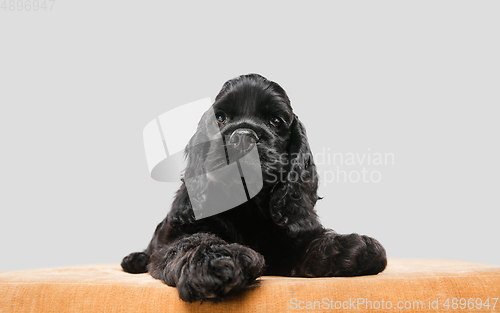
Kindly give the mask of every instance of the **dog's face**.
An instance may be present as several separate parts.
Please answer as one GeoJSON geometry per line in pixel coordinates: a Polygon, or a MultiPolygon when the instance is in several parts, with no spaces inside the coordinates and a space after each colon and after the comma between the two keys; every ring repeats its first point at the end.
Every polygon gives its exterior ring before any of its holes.
{"type": "MultiPolygon", "coordinates": [[[[224,149],[223,151],[218,141],[212,141],[204,162],[205,168],[209,170],[208,179],[222,182],[227,178],[222,175],[216,175],[214,170],[221,168],[231,162],[228,158],[238,160],[243,163],[249,163],[246,168],[261,169],[264,183],[269,182],[269,174],[278,172],[287,162],[287,151],[290,138],[290,128],[294,118],[293,112],[288,97],[283,89],[277,84],[257,75],[246,75],[230,81],[225,84],[212,107],[217,126],[223,139],[224,149]],[[243,157],[256,148],[259,158],[243,157]]],[[[255,177],[261,177],[261,175],[247,175],[247,182],[255,177]]]]}
{"type": "Polygon", "coordinates": [[[283,223],[283,213],[280,208],[286,205],[289,210],[300,210],[313,207],[317,199],[317,186],[318,180],[304,127],[292,110],[288,96],[279,85],[257,74],[250,74],[237,77],[225,83],[212,106],[201,119],[196,133],[191,139],[186,150],[188,165],[185,172],[186,184],[193,207],[200,209],[208,207],[211,198],[214,209],[222,204],[216,202],[220,194],[229,194],[224,203],[224,207],[233,207],[229,202],[238,197],[234,195],[243,178],[247,195],[239,195],[247,199],[253,198],[261,189],[266,189],[267,204],[271,206],[272,214],[277,223],[283,223]]]}

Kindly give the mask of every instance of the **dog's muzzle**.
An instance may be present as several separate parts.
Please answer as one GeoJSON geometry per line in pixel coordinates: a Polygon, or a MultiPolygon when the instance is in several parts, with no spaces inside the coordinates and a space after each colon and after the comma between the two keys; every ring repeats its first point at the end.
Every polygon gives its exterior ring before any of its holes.
{"type": "Polygon", "coordinates": [[[234,131],[231,135],[229,139],[229,144],[236,150],[240,152],[246,152],[250,150],[254,147],[256,143],[259,139],[256,133],[252,129],[246,128],[241,128],[234,131]]]}

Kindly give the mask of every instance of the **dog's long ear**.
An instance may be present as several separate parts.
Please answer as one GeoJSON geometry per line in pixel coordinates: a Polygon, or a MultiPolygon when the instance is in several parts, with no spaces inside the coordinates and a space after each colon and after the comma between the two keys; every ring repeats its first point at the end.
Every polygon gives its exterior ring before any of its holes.
{"type": "Polygon", "coordinates": [[[271,215],[275,223],[288,229],[288,234],[293,237],[297,236],[299,233],[316,231],[322,227],[314,210],[314,206],[318,198],[317,192],[318,186],[318,177],[315,165],[306,134],[305,128],[296,115],[290,127],[291,131],[288,153],[288,172],[283,181],[278,182],[271,194],[270,205],[271,215]]]}
{"type": "Polygon", "coordinates": [[[203,203],[204,191],[207,185],[204,162],[210,145],[208,123],[213,119],[213,109],[209,108],[203,115],[198,124],[196,132],[191,138],[184,151],[185,156],[187,163],[182,180],[182,184],[174,199],[171,212],[169,213],[170,219],[174,224],[179,225],[187,223],[192,223],[196,220],[192,209],[194,202],[203,203]],[[189,188],[185,185],[188,180],[189,188]]]}

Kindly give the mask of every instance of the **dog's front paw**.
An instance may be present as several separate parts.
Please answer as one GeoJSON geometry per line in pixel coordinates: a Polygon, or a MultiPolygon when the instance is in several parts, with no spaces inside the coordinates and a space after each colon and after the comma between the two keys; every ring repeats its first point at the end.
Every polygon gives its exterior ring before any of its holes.
{"type": "Polygon", "coordinates": [[[226,245],[216,245],[196,250],[189,256],[181,270],[179,278],[176,285],[181,299],[185,301],[190,302],[209,299],[217,301],[238,291],[249,285],[261,274],[264,264],[264,258],[260,254],[249,248],[236,244],[230,244],[226,245]]]}
{"type": "Polygon", "coordinates": [[[355,234],[343,235],[339,235],[333,232],[329,232],[312,242],[308,248],[304,261],[301,267],[301,275],[310,277],[327,276],[349,276],[372,275],[376,274],[384,270],[387,264],[385,249],[377,240],[367,236],[355,234]]]}
{"type": "Polygon", "coordinates": [[[139,273],[143,273],[147,272],[147,266],[149,262],[149,255],[143,252],[134,252],[123,258],[121,265],[124,271],[135,274],[139,273]]]}

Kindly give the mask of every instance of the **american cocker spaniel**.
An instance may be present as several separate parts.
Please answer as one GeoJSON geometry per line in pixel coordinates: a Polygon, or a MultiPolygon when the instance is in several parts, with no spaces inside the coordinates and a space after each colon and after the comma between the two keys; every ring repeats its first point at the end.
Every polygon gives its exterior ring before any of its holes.
{"type": "Polygon", "coordinates": [[[273,275],[297,277],[321,277],[374,275],[384,270],[387,263],[385,250],[377,240],[367,236],[355,234],[342,235],[322,226],[314,209],[317,200],[318,176],[303,124],[293,112],[288,96],[278,84],[256,74],[241,75],[225,83],[212,106],[202,117],[197,130],[186,148],[187,167],[169,213],[157,227],[147,248],[142,252],[131,253],[122,260],[122,268],[129,273],[149,273],[155,278],[177,288],[181,299],[190,302],[209,299],[219,301],[253,284],[259,275],[273,275]]]}

